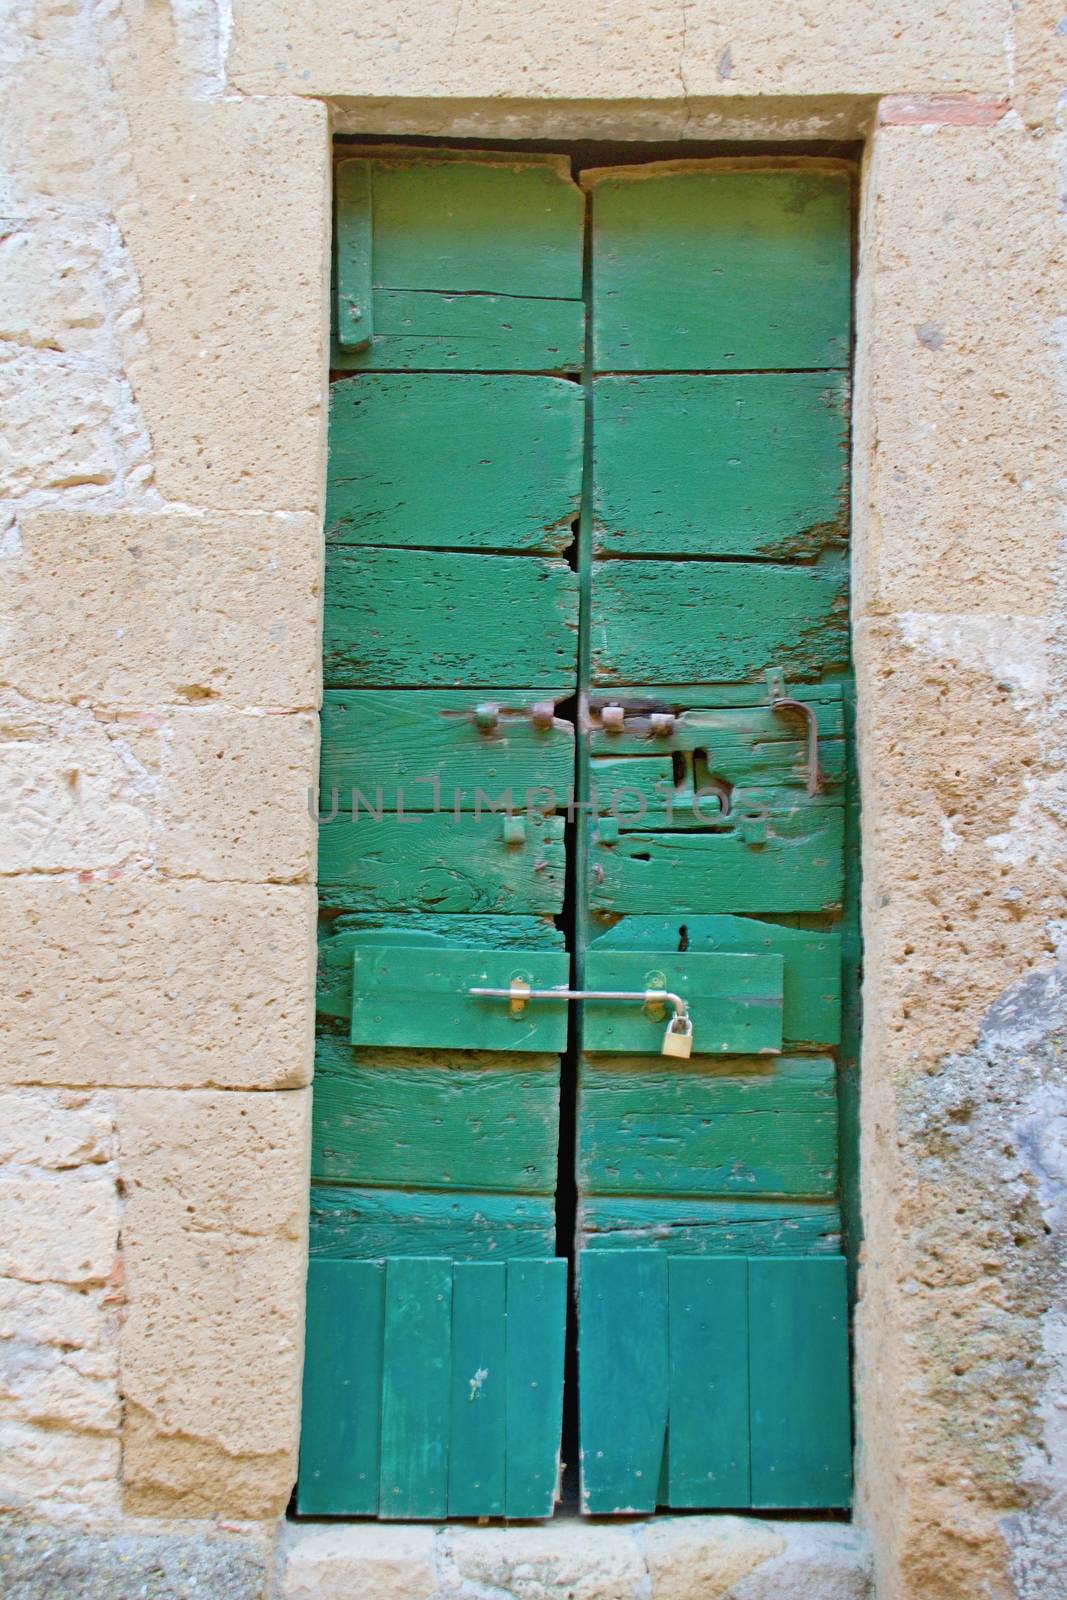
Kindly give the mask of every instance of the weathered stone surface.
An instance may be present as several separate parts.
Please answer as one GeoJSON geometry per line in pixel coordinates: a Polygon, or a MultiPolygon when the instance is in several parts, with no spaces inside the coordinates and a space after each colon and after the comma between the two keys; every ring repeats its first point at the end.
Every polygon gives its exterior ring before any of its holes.
{"type": "Polygon", "coordinates": [[[642,1535],[650,1582],[650,1600],[718,1600],[761,1564],[782,1553],[785,1543],[781,1530],[758,1520],[724,1516],[718,1517],[668,1518],[647,1524],[642,1535]]]}
{"type": "Polygon", "coordinates": [[[315,832],[307,795],[317,787],[318,724],[310,715],[234,715],[206,710],[175,714],[165,732],[162,784],[162,811],[157,859],[161,869],[173,875],[283,883],[309,880],[315,873],[315,832]]]}
{"type": "Polygon", "coordinates": [[[188,1532],[168,1528],[157,1532],[149,1525],[136,1532],[105,1524],[86,1527],[9,1520],[0,1524],[0,1589],[7,1600],[139,1600],[265,1600],[269,1592],[270,1554],[264,1538],[228,1536],[211,1529],[188,1532]]]}
{"type": "Polygon", "coordinates": [[[122,394],[118,382],[108,374],[84,369],[74,358],[55,353],[46,359],[36,355],[21,355],[0,361],[0,414],[4,418],[0,441],[0,497],[21,497],[34,492],[76,490],[84,494],[110,487],[117,476],[120,456],[112,420],[122,394]]]}
{"type": "Polygon", "coordinates": [[[60,215],[48,214],[8,220],[0,240],[0,268],[6,289],[0,305],[0,342],[50,351],[91,351],[99,345],[105,310],[104,290],[100,278],[100,259],[108,243],[106,227],[60,215]]]}
{"type": "MultiPolygon", "coordinates": [[[[0,1511],[28,1511],[40,1515],[97,1514],[119,1510],[118,1484],[120,1449],[118,1437],[83,1434],[0,1420],[0,1511]]],[[[0,1565],[0,1581],[7,1576],[0,1565]]],[[[56,1594],[55,1588],[37,1592],[56,1594]]],[[[107,1600],[120,1600],[117,1594],[107,1600]]]]}
{"type": "Polygon", "coordinates": [[[10,619],[3,642],[7,683],[31,700],[88,700],[96,707],[225,702],[233,705],[296,709],[317,705],[320,674],[318,632],[321,580],[321,533],[311,517],[142,516],[41,513],[24,520],[22,554],[8,558],[10,619]]]}
{"type": "Polygon", "coordinates": [[[301,1090],[278,1094],[134,1091],[119,1094],[120,1168],[127,1195],[122,1222],[127,1308],[121,1331],[120,1360],[124,1399],[123,1474],[125,1508],[138,1514],[267,1518],[283,1511],[295,1479],[306,1247],[310,1092],[301,1090]]]}
{"type": "Polygon", "coordinates": [[[112,1097],[43,1090],[13,1090],[0,1094],[0,1276],[27,1283],[66,1284],[83,1290],[103,1285],[113,1270],[118,1239],[120,1206],[114,1164],[114,1109],[112,1097]]]}
{"type": "MultiPolygon", "coordinates": [[[[820,1526],[781,1523],[773,1525],[783,1542],[783,1549],[736,1582],[729,1592],[728,1600],[874,1600],[870,1555],[866,1542],[851,1529],[830,1524],[820,1526]]],[[[694,1600],[702,1600],[713,1592],[693,1589],[694,1600]]]]}
{"type": "Polygon", "coordinates": [[[351,1525],[289,1527],[283,1536],[279,1600],[356,1600],[356,1596],[376,1600],[435,1600],[438,1593],[434,1555],[437,1533],[425,1525],[351,1525]]]}
{"type": "Polygon", "coordinates": [[[1004,10],[995,0],[952,0],[933,9],[914,0],[851,9],[832,6],[811,13],[784,6],[685,7],[604,0],[578,11],[555,0],[522,5],[513,0],[494,0],[458,10],[427,8],[415,1],[364,6],[357,25],[341,0],[318,4],[303,0],[280,9],[268,0],[247,0],[237,9],[230,69],[233,82],[246,92],[335,96],[579,99],[662,98],[690,95],[821,95],[964,90],[1005,93],[1009,82],[1004,10]]]}
{"type": "Polygon", "coordinates": [[[609,1526],[566,1520],[545,1525],[513,1526],[506,1528],[455,1528],[443,1536],[439,1559],[439,1582],[444,1595],[461,1594],[473,1600],[494,1600],[498,1594],[513,1600],[617,1600],[643,1600],[647,1573],[638,1540],[630,1526],[609,1526]]]}
{"type": "Polygon", "coordinates": [[[277,1088],[305,1084],[310,1078],[315,903],[311,891],[297,887],[157,882],[88,882],[46,878],[0,883],[0,918],[6,930],[6,960],[0,968],[0,1008],[5,1016],[0,1081],[78,1085],[147,1085],[277,1088]]]}

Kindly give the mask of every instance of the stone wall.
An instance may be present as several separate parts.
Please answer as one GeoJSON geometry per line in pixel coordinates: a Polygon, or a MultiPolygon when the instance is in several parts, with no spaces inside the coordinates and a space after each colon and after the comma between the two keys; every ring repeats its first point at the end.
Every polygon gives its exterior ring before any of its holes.
{"type": "MultiPolygon", "coordinates": [[[[864,812],[866,981],[861,1150],[866,1238],[857,1338],[860,1524],[872,1544],[879,1600],[1051,1600],[1067,1592],[1058,1551],[1067,1504],[1067,1094],[1063,1082],[1065,882],[1063,505],[1063,85],[1067,77],[1067,22],[1049,0],[647,1],[455,0],[141,0],[11,0],[3,48],[0,530],[3,573],[0,848],[5,956],[0,972],[0,1506],[10,1515],[0,1563],[9,1594],[119,1595],[133,1570],[147,1595],[257,1596],[271,1581],[271,1544],[292,1483],[298,1416],[313,954],[312,846],[305,798],[316,760],[331,131],[527,139],[864,140],[854,446],[856,635],[864,812]]],[[[533,1537],[351,1534],[329,1549],[287,1535],[277,1580],[292,1597],[363,1583],[379,1595],[639,1596],[856,1596],[867,1585],[854,1534],[746,1533],[698,1518],[696,1532],[548,1529],[533,1537]],[[747,1553],[742,1572],[718,1559],[736,1536],[747,1553]],[[657,1549],[683,1550],[657,1577],[657,1549]]]]}

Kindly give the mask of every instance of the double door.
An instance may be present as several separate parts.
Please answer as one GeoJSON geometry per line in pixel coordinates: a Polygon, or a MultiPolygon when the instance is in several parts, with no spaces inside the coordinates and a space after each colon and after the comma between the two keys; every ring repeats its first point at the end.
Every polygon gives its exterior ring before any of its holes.
{"type": "Polygon", "coordinates": [[[848,939],[846,397],[850,314],[849,169],[797,159],[673,163],[587,172],[576,185],[563,158],[383,148],[342,158],[337,170],[335,377],[330,420],[319,865],[321,932],[304,1417],[297,1507],[309,1515],[548,1517],[558,1500],[568,1297],[576,1304],[581,1509],[601,1515],[676,1507],[841,1507],[849,1498],[848,1376],[838,1117],[848,939]]]}

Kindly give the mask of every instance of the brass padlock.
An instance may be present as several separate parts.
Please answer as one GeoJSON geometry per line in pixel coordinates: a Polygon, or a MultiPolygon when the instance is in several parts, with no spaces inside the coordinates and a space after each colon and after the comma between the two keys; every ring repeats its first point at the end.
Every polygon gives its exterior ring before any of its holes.
{"type": "Polygon", "coordinates": [[[661,1048],[662,1055],[680,1058],[687,1058],[691,1057],[693,1038],[693,1025],[689,1015],[686,1011],[683,1015],[674,1015],[668,1025],[661,1048]]]}

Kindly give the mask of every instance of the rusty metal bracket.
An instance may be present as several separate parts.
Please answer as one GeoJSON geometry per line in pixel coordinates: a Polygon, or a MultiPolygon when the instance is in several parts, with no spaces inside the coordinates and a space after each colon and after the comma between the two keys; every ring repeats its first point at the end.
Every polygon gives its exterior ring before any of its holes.
{"type": "Polygon", "coordinates": [[[771,699],[770,705],[773,712],[791,711],[796,712],[803,716],[807,724],[807,793],[813,796],[820,790],[822,783],[822,775],[819,760],[819,741],[817,717],[815,709],[810,703],[787,697],[777,697],[771,699]]]}

